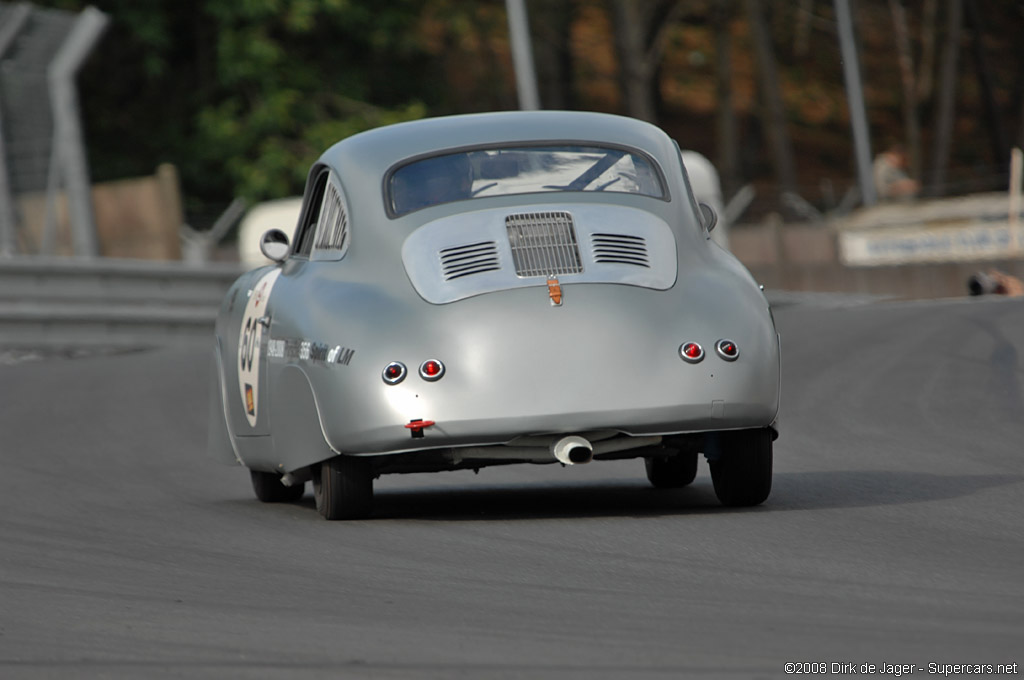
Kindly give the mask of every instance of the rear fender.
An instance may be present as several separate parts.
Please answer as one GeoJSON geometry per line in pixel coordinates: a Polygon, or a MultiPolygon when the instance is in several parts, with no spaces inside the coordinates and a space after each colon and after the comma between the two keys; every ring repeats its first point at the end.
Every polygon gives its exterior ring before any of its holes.
{"type": "Polygon", "coordinates": [[[271,400],[273,404],[271,435],[279,472],[291,472],[312,465],[332,457],[338,453],[328,445],[321,421],[320,410],[309,379],[302,369],[293,365],[282,367],[275,379],[271,400]]]}

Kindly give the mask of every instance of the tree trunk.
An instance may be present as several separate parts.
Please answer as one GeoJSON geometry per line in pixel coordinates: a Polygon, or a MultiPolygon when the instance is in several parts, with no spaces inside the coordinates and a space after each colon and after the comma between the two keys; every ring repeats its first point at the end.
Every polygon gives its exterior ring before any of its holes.
{"type": "Polygon", "coordinates": [[[773,165],[780,192],[796,192],[796,184],[792,146],[789,138],[774,54],[769,27],[764,16],[763,7],[759,0],[745,0],[758,68],[759,81],[763,109],[761,116],[763,127],[770,146],[773,165]]]}
{"type": "Polygon", "coordinates": [[[569,0],[545,0],[541,2],[535,1],[528,4],[536,68],[542,108],[549,109],[567,110],[575,108],[573,69],[570,34],[575,5],[569,0]]]}
{"type": "Polygon", "coordinates": [[[730,27],[734,6],[733,0],[716,0],[712,9],[712,19],[715,35],[716,57],[716,88],[717,110],[716,139],[716,160],[721,179],[724,196],[730,196],[739,189],[738,130],[732,88],[732,68],[731,55],[732,45],[730,27]]]}
{"type": "Polygon", "coordinates": [[[814,0],[799,0],[798,6],[796,12],[794,33],[793,52],[796,57],[803,57],[807,56],[810,46],[811,25],[812,21],[814,6],[814,0]]]}
{"type": "Polygon", "coordinates": [[[924,0],[922,15],[921,40],[921,56],[917,81],[917,101],[921,102],[930,99],[932,93],[935,56],[936,33],[938,0],[924,0]]]}
{"type": "Polygon", "coordinates": [[[937,122],[934,131],[934,140],[931,177],[929,187],[929,195],[940,196],[945,190],[946,174],[950,156],[955,108],[955,95],[962,20],[962,0],[947,0],[947,30],[940,83],[937,122]]]}
{"type": "Polygon", "coordinates": [[[996,103],[991,69],[986,58],[982,39],[986,32],[977,4],[969,1],[964,7],[968,24],[972,30],[971,44],[976,75],[980,86],[983,105],[985,112],[986,127],[989,132],[995,166],[1002,170],[1009,166],[1009,146],[1007,135],[996,103]]]}
{"type": "Polygon", "coordinates": [[[890,10],[892,15],[896,42],[898,52],[903,94],[903,113],[906,139],[909,155],[911,177],[921,178],[921,148],[920,129],[917,110],[917,88],[915,80],[910,40],[905,11],[901,0],[889,0],[890,10]]]}
{"type": "Polygon", "coordinates": [[[682,10],[682,3],[678,0],[609,0],[619,66],[619,77],[624,106],[629,116],[656,123],[657,113],[655,92],[658,86],[657,77],[666,46],[669,32],[677,20],[682,10]]]}
{"type": "Polygon", "coordinates": [[[644,31],[641,8],[632,0],[611,0],[612,17],[618,58],[620,87],[626,112],[632,117],[651,122],[656,120],[651,69],[645,61],[644,31]]]}

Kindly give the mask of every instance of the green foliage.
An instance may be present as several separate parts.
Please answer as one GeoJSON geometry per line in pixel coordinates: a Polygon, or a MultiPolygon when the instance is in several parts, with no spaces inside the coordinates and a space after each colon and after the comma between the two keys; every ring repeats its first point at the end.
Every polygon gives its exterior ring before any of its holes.
{"type": "Polygon", "coordinates": [[[53,0],[37,3],[77,12],[92,3],[111,18],[111,24],[80,79],[94,178],[100,180],[150,173],[164,161],[178,164],[190,212],[214,213],[236,195],[255,201],[300,193],[311,163],[326,147],[344,137],[369,128],[424,116],[441,97],[425,76],[433,66],[416,29],[423,3],[413,0],[183,0],[53,0]]]}
{"type": "MultiPolygon", "coordinates": [[[[300,193],[310,164],[331,143],[365,129],[425,115],[514,108],[516,100],[504,1],[498,0],[35,0],[35,4],[75,11],[93,3],[111,18],[111,25],[79,78],[91,169],[97,181],[151,173],[160,162],[173,162],[180,170],[190,223],[200,228],[209,224],[235,195],[254,201],[300,193]]],[[[726,152],[715,148],[717,39],[730,36],[731,105],[737,121],[733,132],[744,157],[730,160],[736,183],[769,179],[758,117],[756,67],[744,3],[648,1],[637,6],[683,9],[663,60],[652,75],[660,100],[660,122],[670,133],[712,157],[726,152]]],[[[771,10],[773,45],[801,183],[809,197],[824,176],[843,183],[851,174],[849,121],[831,3],[772,2],[754,4],[771,10]],[[807,45],[797,50],[803,25],[807,45]]],[[[1021,24],[1021,2],[976,2],[979,28],[964,33],[952,157],[973,178],[981,153],[992,156],[997,173],[1006,171],[995,149],[1001,128],[1024,140],[1024,73],[1017,29],[1021,24]],[[973,35],[981,36],[992,87],[981,87],[981,60],[966,57],[973,35]]],[[[615,49],[617,24],[608,13],[609,0],[529,0],[536,58],[545,105],[627,111],[615,49]]],[[[867,106],[875,139],[901,138],[901,83],[888,2],[860,3],[856,9],[867,106]]],[[[919,3],[906,3],[920,97],[916,110],[926,140],[937,117],[938,86],[922,87],[938,75],[938,56],[924,61],[924,39],[943,45],[946,4],[939,3],[939,21],[927,23],[919,3]]],[[[657,12],[651,16],[653,29],[669,23],[657,12]]]]}
{"type": "Polygon", "coordinates": [[[233,181],[236,194],[255,200],[299,192],[310,164],[327,146],[343,137],[376,126],[423,116],[426,108],[411,98],[413,92],[387,91],[369,77],[373,64],[393,60],[392,42],[401,42],[402,31],[384,35],[377,29],[381,20],[407,30],[415,15],[395,9],[371,11],[369,3],[341,0],[322,2],[310,0],[206,0],[206,12],[217,28],[216,58],[218,81],[223,91],[217,102],[202,106],[197,113],[197,132],[203,163],[213,166],[221,158],[227,174],[233,181]],[[391,106],[368,103],[372,101],[401,102],[391,106]]]}

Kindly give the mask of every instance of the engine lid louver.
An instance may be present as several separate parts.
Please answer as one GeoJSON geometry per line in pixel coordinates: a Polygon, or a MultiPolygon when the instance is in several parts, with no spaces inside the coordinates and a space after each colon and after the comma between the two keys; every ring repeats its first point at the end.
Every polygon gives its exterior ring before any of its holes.
{"type": "Polygon", "coordinates": [[[570,213],[562,211],[546,211],[508,215],[505,219],[506,230],[517,275],[521,277],[550,276],[579,273],[583,270],[573,219],[570,213]]]}
{"type": "Polygon", "coordinates": [[[447,248],[440,250],[441,267],[445,282],[485,272],[501,270],[496,243],[488,241],[447,248]]]}
{"type": "Polygon", "coordinates": [[[593,233],[591,237],[591,244],[594,261],[598,263],[625,264],[650,268],[650,263],[646,240],[639,236],[623,234],[601,233],[593,233]]]}

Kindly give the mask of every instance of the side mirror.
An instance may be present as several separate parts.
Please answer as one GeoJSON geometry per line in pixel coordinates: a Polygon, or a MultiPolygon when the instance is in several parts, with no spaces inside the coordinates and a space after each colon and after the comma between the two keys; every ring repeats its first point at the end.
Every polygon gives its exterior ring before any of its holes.
{"type": "Polygon", "coordinates": [[[287,256],[289,252],[289,238],[284,232],[278,229],[271,229],[263,234],[260,241],[260,249],[264,256],[275,262],[282,262],[287,256]]]}
{"type": "Polygon", "coordinates": [[[709,233],[714,229],[717,224],[717,215],[712,207],[705,203],[699,203],[699,206],[704,226],[709,233]]]}

